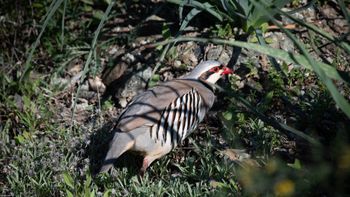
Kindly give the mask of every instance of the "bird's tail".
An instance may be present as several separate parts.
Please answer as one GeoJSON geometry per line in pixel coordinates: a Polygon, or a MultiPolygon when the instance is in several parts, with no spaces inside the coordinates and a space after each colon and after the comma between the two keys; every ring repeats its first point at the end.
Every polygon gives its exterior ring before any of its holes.
{"type": "Polygon", "coordinates": [[[117,159],[119,157],[125,152],[133,147],[134,143],[134,139],[127,133],[116,132],[110,144],[110,146],[102,166],[100,169],[99,173],[105,172],[109,170],[117,159]]]}

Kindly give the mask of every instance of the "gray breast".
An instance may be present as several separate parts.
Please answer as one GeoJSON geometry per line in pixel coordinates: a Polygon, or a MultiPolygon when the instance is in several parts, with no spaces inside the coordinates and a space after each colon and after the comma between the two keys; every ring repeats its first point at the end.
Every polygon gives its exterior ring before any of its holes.
{"type": "Polygon", "coordinates": [[[153,125],[150,134],[152,139],[164,146],[164,145],[171,146],[172,150],[179,143],[183,140],[197,127],[198,123],[202,121],[208,108],[206,110],[201,96],[196,89],[193,88],[187,93],[179,97],[172,102],[163,111],[160,119],[157,123],[153,125]]]}

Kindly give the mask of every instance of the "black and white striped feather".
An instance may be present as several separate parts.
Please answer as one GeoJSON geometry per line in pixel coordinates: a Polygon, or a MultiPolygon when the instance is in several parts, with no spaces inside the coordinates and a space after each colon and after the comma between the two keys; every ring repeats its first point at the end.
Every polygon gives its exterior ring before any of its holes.
{"type": "Polygon", "coordinates": [[[205,111],[201,110],[202,102],[202,97],[194,87],[192,90],[171,102],[162,112],[160,120],[155,124],[154,124],[150,130],[151,137],[155,142],[159,141],[162,146],[165,145],[170,146],[174,148],[182,141],[196,128],[198,124],[204,116],[205,111]]]}

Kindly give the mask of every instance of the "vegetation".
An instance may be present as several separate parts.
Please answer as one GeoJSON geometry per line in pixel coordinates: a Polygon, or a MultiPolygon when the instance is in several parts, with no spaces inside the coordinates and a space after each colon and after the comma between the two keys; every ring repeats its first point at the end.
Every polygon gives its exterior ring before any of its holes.
{"type": "Polygon", "coordinates": [[[19,196],[257,196],[343,196],[350,193],[347,184],[350,179],[350,119],[349,56],[350,0],[319,1],[281,0],[251,0],[191,1],[169,0],[164,2],[154,1],[85,0],[19,1],[2,0],[0,10],[0,177],[0,195],[19,196]],[[111,130],[119,113],[123,108],[123,96],[127,94],[124,104],[137,92],[127,85],[121,86],[134,76],[146,73],[150,69],[147,86],[152,86],[160,81],[177,77],[190,70],[195,63],[207,58],[220,57],[229,56],[226,63],[235,70],[235,74],[217,88],[218,100],[212,111],[194,134],[172,153],[154,163],[142,178],[138,173],[140,158],[127,154],[120,158],[114,170],[110,174],[94,175],[96,169],[100,163],[111,135],[111,130]],[[222,48],[219,55],[210,57],[210,50],[215,47],[222,48]]]}

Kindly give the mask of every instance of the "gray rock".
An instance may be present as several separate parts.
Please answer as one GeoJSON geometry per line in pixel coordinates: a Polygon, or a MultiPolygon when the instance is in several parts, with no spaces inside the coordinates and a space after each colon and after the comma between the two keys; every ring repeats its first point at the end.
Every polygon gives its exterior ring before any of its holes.
{"type": "Polygon", "coordinates": [[[89,91],[89,86],[88,81],[85,81],[82,85],[81,83],[81,88],[80,86],[81,91],[89,91]]]}
{"type": "Polygon", "coordinates": [[[89,91],[83,90],[80,92],[80,94],[79,98],[84,98],[82,99],[90,100],[96,97],[97,95],[97,93],[93,91],[89,91]]]}
{"type": "Polygon", "coordinates": [[[212,46],[214,47],[209,46],[210,48],[208,50],[206,55],[208,60],[217,60],[224,64],[228,64],[228,63],[230,60],[232,53],[232,47],[223,47],[222,45],[218,45],[216,46],[212,46]]]}
{"type": "Polygon", "coordinates": [[[120,102],[119,104],[123,106],[126,104],[125,101],[125,100],[129,100],[136,95],[144,91],[148,81],[151,78],[152,74],[152,69],[153,68],[149,67],[136,73],[128,80],[127,80],[125,84],[125,88],[121,91],[120,96],[119,98],[120,102]]]}
{"type": "Polygon", "coordinates": [[[294,52],[294,45],[291,39],[287,37],[284,33],[278,32],[274,32],[270,34],[268,34],[268,37],[272,39],[273,41],[270,45],[271,47],[276,48],[283,49],[284,51],[293,52],[294,52]]]}
{"type": "Polygon", "coordinates": [[[69,84],[69,80],[65,78],[54,78],[51,82],[52,85],[60,86],[61,87],[65,87],[69,84]]]}

